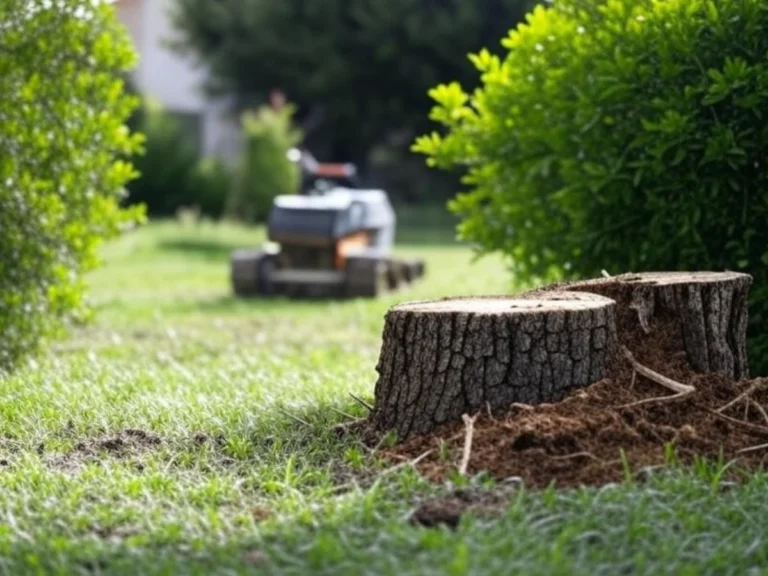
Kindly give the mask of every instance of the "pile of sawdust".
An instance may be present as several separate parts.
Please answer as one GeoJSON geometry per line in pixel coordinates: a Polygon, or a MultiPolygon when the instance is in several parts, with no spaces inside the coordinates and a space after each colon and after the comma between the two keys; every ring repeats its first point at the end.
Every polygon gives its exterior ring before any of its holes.
{"type": "MultiPolygon", "coordinates": [[[[678,382],[696,387],[693,394],[674,402],[636,403],[670,395],[670,391],[636,372],[628,360],[623,359],[611,378],[574,392],[562,402],[532,406],[512,405],[505,414],[479,413],[474,423],[467,469],[468,474],[485,472],[498,479],[519,478],[529,487],[593,485],[622,481],[627,463],[632,471],[667,464],[671,447],[681,463],[690,463],[696,458],[737,460],[737,468],[757,468],[768,458],[768,394],[768,379],[734,382],[724,376],[696,374],[690,367],[680,343],[682,336],[678,320],[657,316],[649,334],[640,328],[636,315],[626,307],[619,307],[617,322],[620,341],[642,365],[678,382]]],[[[386,452],[393,460],[418,459],[417,468],[428,478],[439,481],[456,472],[465,450],[466,436],[465,422],[445,426],[428,435],[412,438],[386,452]]]]}

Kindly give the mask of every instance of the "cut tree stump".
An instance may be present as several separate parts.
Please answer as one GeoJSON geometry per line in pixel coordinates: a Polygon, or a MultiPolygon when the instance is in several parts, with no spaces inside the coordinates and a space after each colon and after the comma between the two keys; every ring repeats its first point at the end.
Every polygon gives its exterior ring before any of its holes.
{"type": "Polygon", "coordinates": [[[721,373],[735,380],[746,379],[749,375],[746,342],[748,313],[747,306],[752,277],[746,274],[731,272],[650,272],[555,285],[534,291],[530,295],[563,290],[593,293],[611,298],[617,302],[619,335],[634,333],[639,329],[651,338],[659,337],[653,326],[672,318],[677,324],[679,343],[685,351],[691,368],[698,373],[721,373]]]}
{"type": "Polygon", "coordinates": [[[460,420],[463,414],[488,409],[506,409],[513,403],[535,404],[562,400],[571,390],[599,381],[610,374],[617,356],[617,335],[615,319],[615,302],[599,295],[575,292],[550,292],[530,297],[502,297],[458,298],[402,304],[391,308],[386,316],[381,352],[376,369],[379,375],[375,390],[375,404],[370,423],[380,431],[396,430],[399,440],[429,432],[441,424],[460,420]]]}

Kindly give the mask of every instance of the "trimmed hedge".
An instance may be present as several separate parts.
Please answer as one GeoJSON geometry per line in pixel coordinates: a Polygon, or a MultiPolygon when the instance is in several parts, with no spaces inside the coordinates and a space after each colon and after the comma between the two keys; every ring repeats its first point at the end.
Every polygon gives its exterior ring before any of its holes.
{"type": "Polygon", "coordinates": [[[661,269],[729,269],[750,272],[755,279],[750,310],[751,359],[753,372],[768,373],[768,68],[768,5],[762,0],[560,0],[547,8],[539,7],[502,42],[507,52],[498,57],[485,50],[471,57],[481,76],[481,87],[469,95],[456,83],[438,86],[430,94],[437,103],[430,116],[447,130],[420,137],[413,150],[427,155],[430,166],[465,169],[468,189],[451,202],[451,209],[462,218],[459,234],[485,251],[502,251],[517,274],[546,278],[661,269]]]}

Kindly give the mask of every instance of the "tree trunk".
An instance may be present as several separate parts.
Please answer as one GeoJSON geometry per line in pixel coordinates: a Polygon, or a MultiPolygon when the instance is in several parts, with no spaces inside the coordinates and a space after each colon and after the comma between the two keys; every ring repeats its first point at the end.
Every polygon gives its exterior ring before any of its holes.
{"type": "Polygon", "coordinates": [[[614,301],[600,296],[582,293],[548,292],[529,298],[461,298],[403,304],[392,308],[386,316],[381,353],[376,369],[379,375],[375,390],[375,406],[371,421],[376,429],[383,431],[395,430],[400,441],[414,434],[426,433],[443,423],[459,420],[464,413],[473,413],[483,409],[504,409],[516,402],[530,404],[559,401],[571,390],[597,382],[611,373],[616,356],[617,342],[614,301]]]}
{"type": "Polygon", "coordinates": [[[662,272],[654,273],[625,274],[620,276],[551,286],[534,293],[562,290],[585,292],[602,295],[617,301],[617,320],[620,340],[644,338],[652,343],[662,336],[660,326],[669,321],[673,324],[678,347],[684,351],[691,369],[700,373],[722,373],[733,379],[746,379],[749,375],[746,342],[748,297],[753,277],[748,275],[730,272],[662,272]]]}

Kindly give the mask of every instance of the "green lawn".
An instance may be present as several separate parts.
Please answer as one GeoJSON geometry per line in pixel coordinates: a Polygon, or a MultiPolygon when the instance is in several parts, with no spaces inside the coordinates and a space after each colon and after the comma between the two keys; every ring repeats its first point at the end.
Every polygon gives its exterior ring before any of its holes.
{"type": "MultiPolygon", "coordinates": [[[[508,482],[509,504],[497,514],[466,516],[456,530],[418,528],[407,523],[409,514],[423,499],[449,492],[456,487],[428,485],[406,466],[395,469],[368,453],[351,438],[334,435],[332,426],[364,412],[349,393],[371,398],[384,311],[398,301],[448,295],[509,292],[509,279],[499,259],[474,261],[469,248],[450,242],[451,230],[404,228],[398,252],[427,258],[428,276],[418,287],[374,301],[328,302],[236,301],[229,295],[228,256],[233,248],[261,243],[263,232],[230,226],[159,224],[149,226],[106,248],[106,265],[90,277],[96,321],[57,345],[49,357],[0,382],[0,574],[232,574],[239,573],[334,574],[768,574],[768,479],[760,474],[743,485],[724,485],[716,469],[656,473],[644,481],[594,490],[530,493],[508,482]]],[[[481,478],[471,480],[477,490],[498,491],[502,489],[481,478]]]]}

